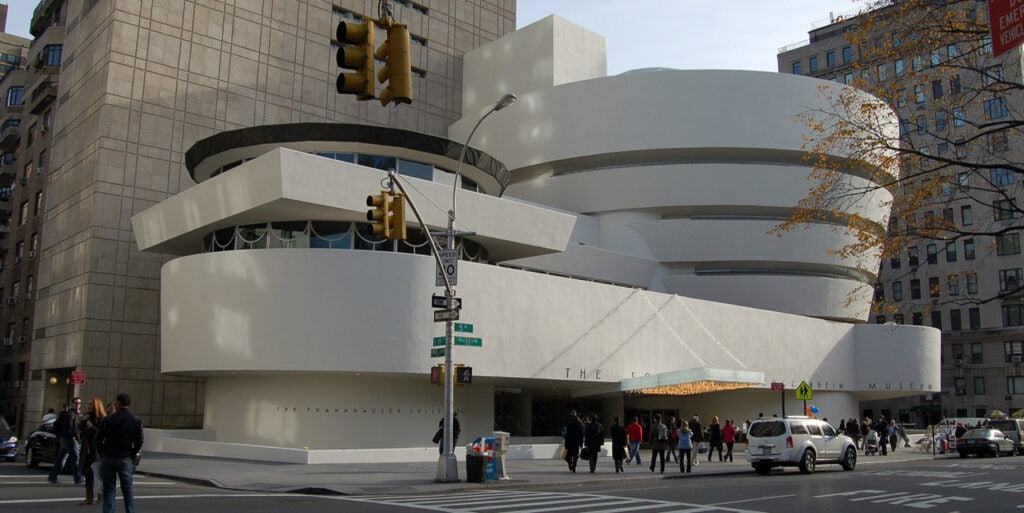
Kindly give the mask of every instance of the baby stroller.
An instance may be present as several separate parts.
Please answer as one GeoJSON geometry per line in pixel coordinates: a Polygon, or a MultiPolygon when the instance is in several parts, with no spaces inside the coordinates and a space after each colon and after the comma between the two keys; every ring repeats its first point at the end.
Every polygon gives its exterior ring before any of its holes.
{"type": "Polygon", "coordinates": [[[864,448],[865,452],[865,455],[870,455],[877,454],[879,450],[879,437],[876,431],[870,431],[867,435],[865,439],[865,444],[864,448]]]}

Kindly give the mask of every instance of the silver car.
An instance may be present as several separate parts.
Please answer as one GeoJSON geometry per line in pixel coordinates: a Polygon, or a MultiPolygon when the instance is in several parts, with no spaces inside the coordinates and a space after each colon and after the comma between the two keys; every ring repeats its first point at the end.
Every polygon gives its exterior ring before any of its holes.
{"type": "Polygon", "coordinates": [[[746,457],[758,474],[767,475],[773,467],[796,466],[805,474],[814,473],[817,464],[824,463],[839,464],[844,470],[851,471],[856,468],[857,452],[854,442],[850,437],[838,433],[831,425],[824,421],[805,417],[787,417],[758,420],[752,423],[747,434],[746,457]]]}

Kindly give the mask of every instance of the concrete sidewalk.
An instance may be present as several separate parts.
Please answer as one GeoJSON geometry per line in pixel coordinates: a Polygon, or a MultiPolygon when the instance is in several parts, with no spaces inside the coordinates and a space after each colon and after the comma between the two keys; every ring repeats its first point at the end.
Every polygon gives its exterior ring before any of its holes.
{"type": "MultiPolygon", "coordinates": [[[[643,465],[624,465],[625,473],[615,473],[612,460],[601,457],[595,474],[589,473],[585,463],[579,465],[577,473],[570,473],[565,463],[556,459],[507,460],[507,472],[511,479],[481,483],[466,482],[466,467],[464,459],[459,459],[458,475],[461,481],[452,483],[435,483],[437,462],[358,464],[297,464],[253,461],[153,452],[146,452],[137,474],[229,489],[254,491],[356,495],[410,493],[440,493],[464,490],[473,490],[545,485],[577,485],[599,482],[674,479],[686,479],[735,474],[752,474],[753,470],[740,452],[734,462],[708,462],[705,457],[691,474],[681,474],[677,463],[668,463],[664,474],[650,472],[646,458],[643,465]]],[[[881,464],[902,461],[932,459],[933,455],[909,450],[892,452],[887,456],[858,456],[858,471],[881,464]]],[[[831,472],[833,465],[821,465],[819,470],[831,472]]],[[[794,468],[787,468],[784,472],[799,472],[794,468]]]]}

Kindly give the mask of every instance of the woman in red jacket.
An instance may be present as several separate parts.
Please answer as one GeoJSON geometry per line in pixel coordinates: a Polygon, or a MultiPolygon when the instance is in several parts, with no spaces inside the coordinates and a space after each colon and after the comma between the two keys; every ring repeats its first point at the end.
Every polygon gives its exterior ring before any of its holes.
{"type": "Polygon", "coordinates": [[[724,459],[726,461],[733,462],[733,447],[736,440],[736,429],[732,420],[727,419],[725,425],[722,429],[722,437],[727,449],[724,459]]]}

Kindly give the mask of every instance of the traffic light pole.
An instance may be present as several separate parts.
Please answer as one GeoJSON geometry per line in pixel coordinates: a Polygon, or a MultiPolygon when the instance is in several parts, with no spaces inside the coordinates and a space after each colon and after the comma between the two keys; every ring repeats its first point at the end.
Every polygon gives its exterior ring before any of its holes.
{"type": "MultiPolygon", "coordinates": [[[[445,347],[444,410],[443,433],[443,453],[440,457],[438,464],[436,482],[458,482],[458,466],[454,451],[454,384],[455,378],[453,370],[454,322],[451,318],[445,321],[445,347]]],[[[449,212],[446,233],[446,249],[455,250],[454,207],[449,212]]],[[[455,305],[455,291],[450,282],[446,269],[442,264],[441,269],[445,279],[445,293],[447,301],[447,309],[452,310],[455,305]]]]}

